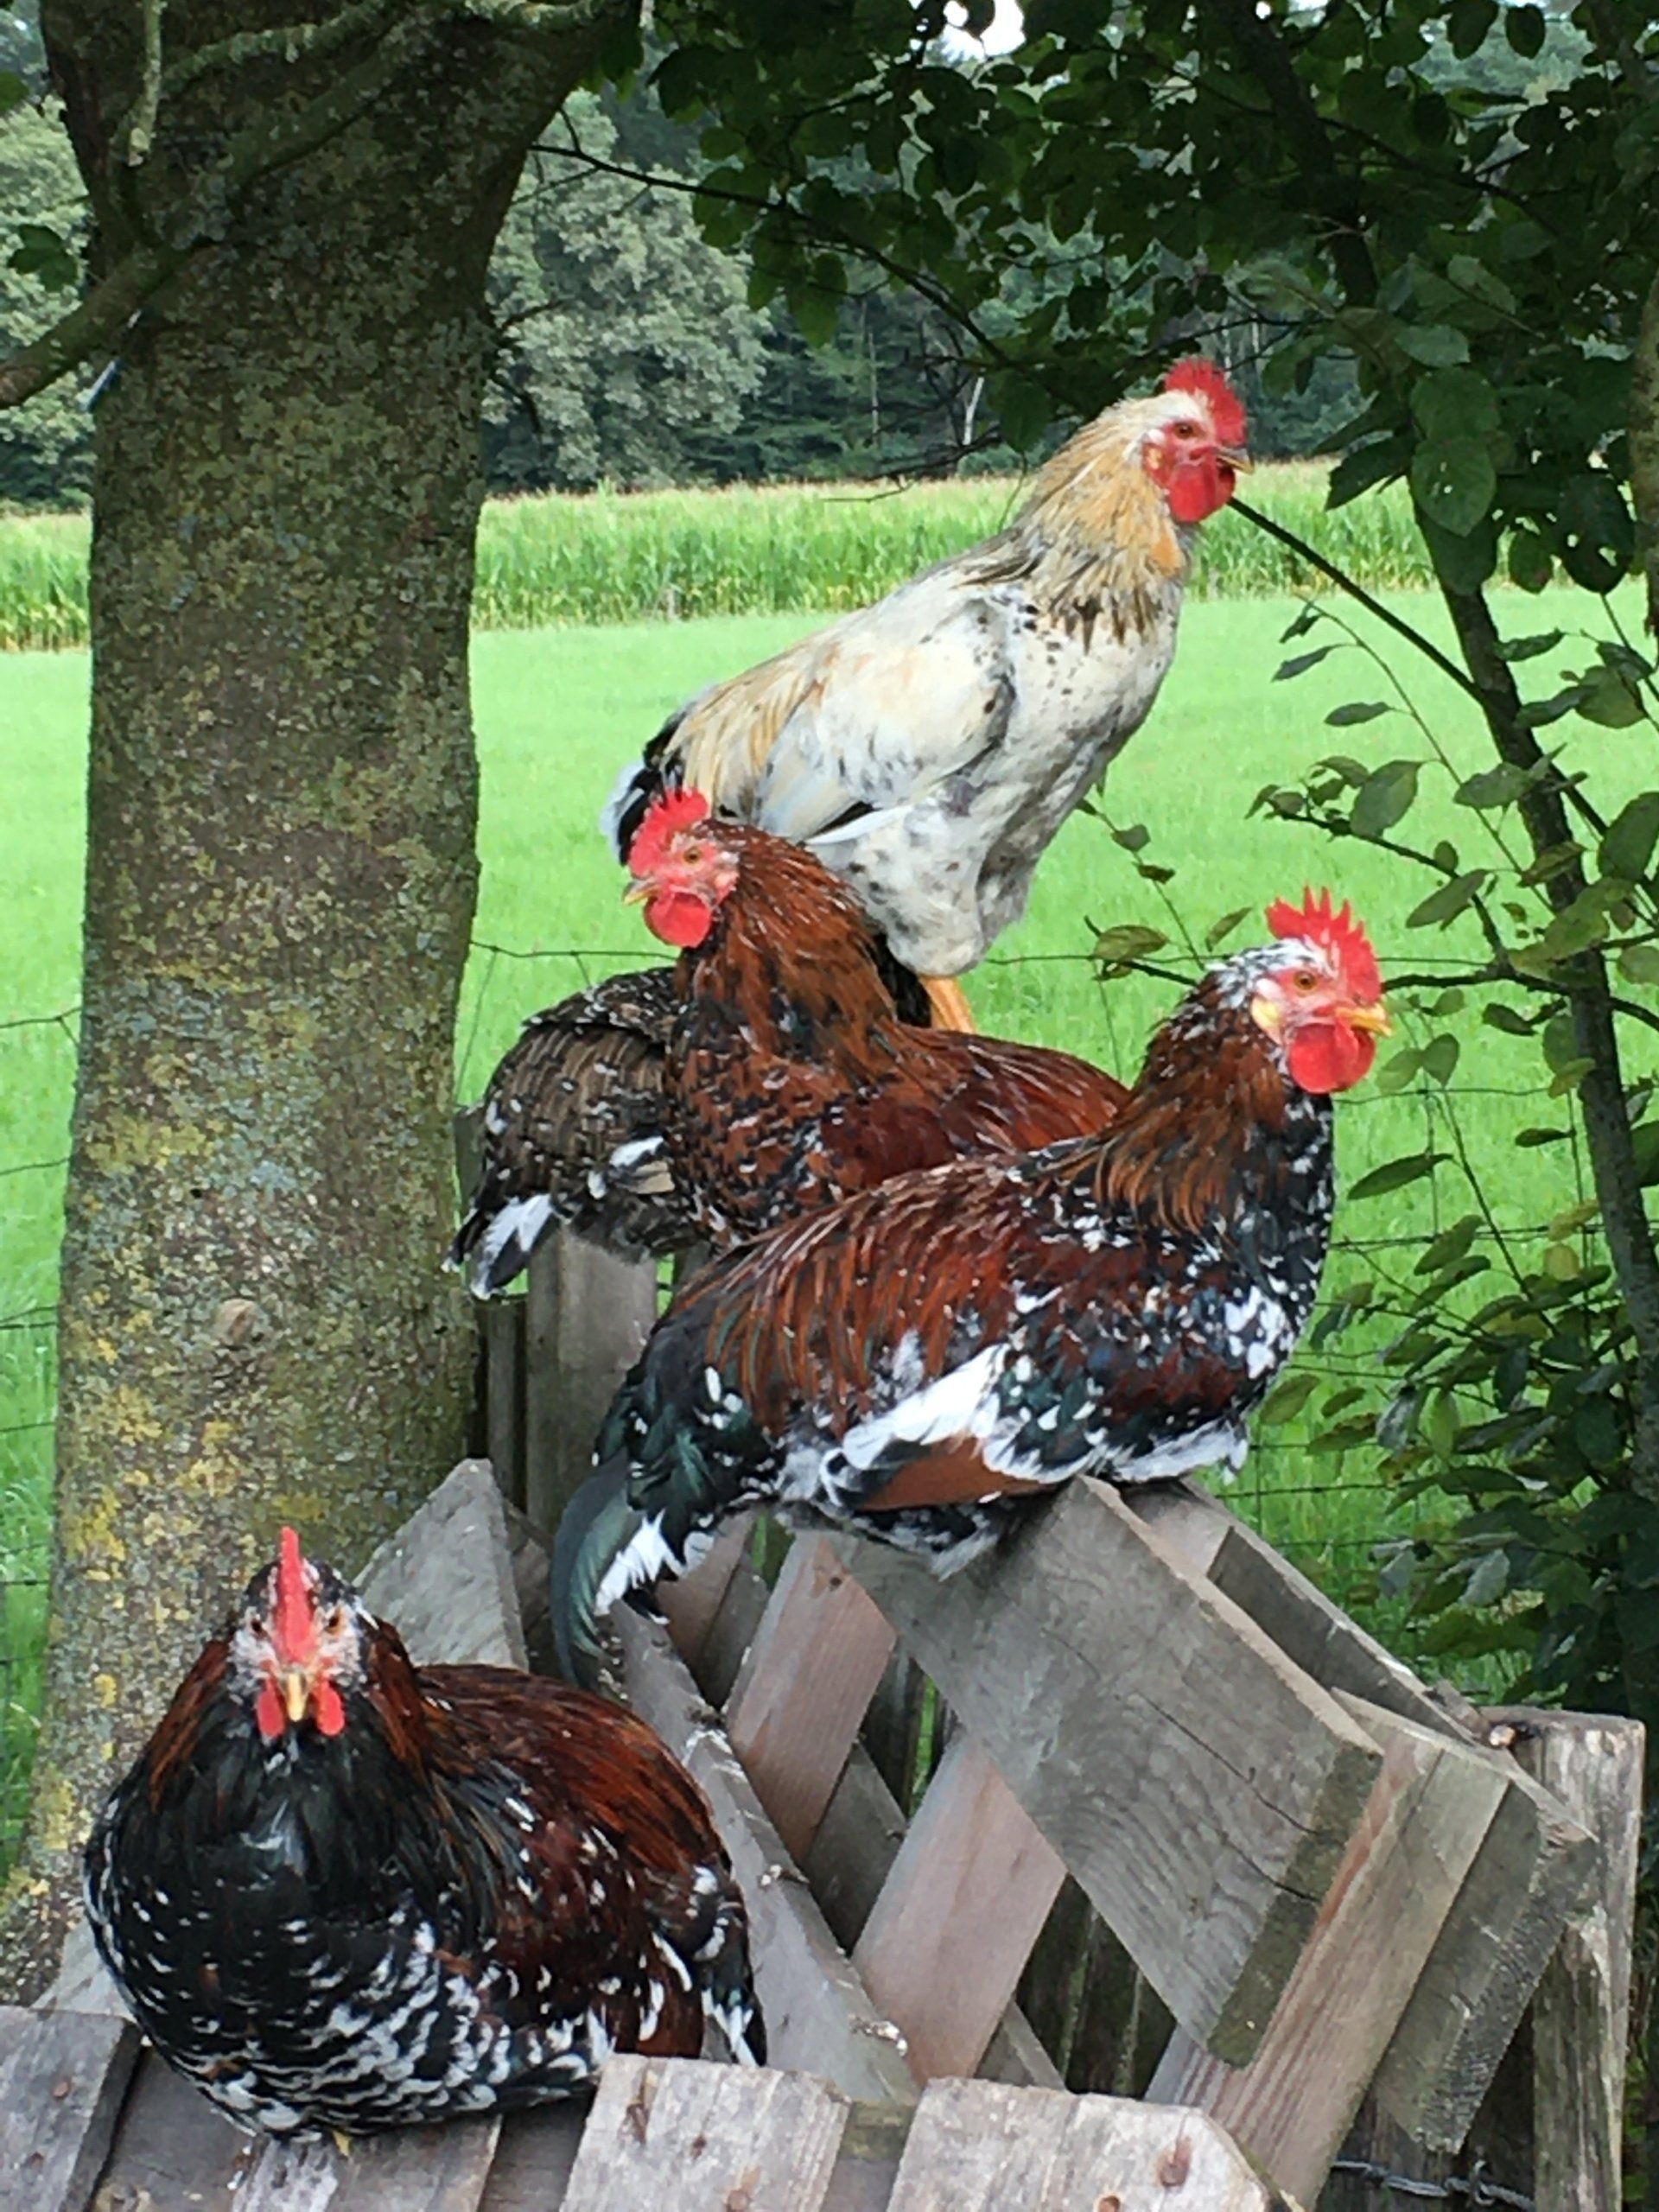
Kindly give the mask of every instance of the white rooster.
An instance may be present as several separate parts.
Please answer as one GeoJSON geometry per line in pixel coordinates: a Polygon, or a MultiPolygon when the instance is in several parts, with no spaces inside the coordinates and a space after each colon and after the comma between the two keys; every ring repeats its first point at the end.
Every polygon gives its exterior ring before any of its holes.
{"type": "Polygon", "coordinates": [[[695,787],[722,814],[809,846],[855,888],[899,962],[921,977],[940,1026],[971,1027],[965,999],[954,982],[1023,911],[1035,866],[1052,837],[1147,715],[1171,662],[1197,525],[1231,497],[1236,471],[1247,467],[1245,411],[1221,368],[1194,359],[1173,368],[1158,395],[1119,403],[1077,433],[1042,468],[1031,496],[1008,527],[740,676],[710,686],[678,711],[622,775],[602,826],[623,858],[648,804],[664,787],[695,787]]]}

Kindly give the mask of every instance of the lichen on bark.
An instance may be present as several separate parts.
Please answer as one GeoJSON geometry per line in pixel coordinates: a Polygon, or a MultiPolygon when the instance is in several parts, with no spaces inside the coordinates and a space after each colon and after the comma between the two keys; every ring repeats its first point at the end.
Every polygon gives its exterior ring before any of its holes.
{"type": "MultiPolygon", "coordinates": [[[[589,30],[526,38],[471,20],[433,21],[353,118],[226,208],[221,236],[191,254],[127,330],[99,413],[92,587],[93,683],[82,1030],[60,1300],[57,1517],[46,1698],[30,1818],[0,1941],[0,1985],[26,1994],[50,1960],[87,1821],[115,1770],[131,1757],[221,1606],[290,1518],[315,1551],[349,1567],[415,1505],[460,1448],[474,1346],[461,1296],[437,1267],[453,1205],[449,1120],[454,1009],[474,907],[476,779],[467,674],[488,252],[525,149],[594,57],[589,30]]],[[[202,168],[240,127],[318,97],[350,55],[202,70],[170,101],[164,79],[147,160],[129,172],[113,152],[143,59],[92,0],[48,0],[44,29],[109,258],[200,190],[202,168]]],[[[164,24],[175,58],[250,26],[232,0],[173,5],[164,24]]]]}

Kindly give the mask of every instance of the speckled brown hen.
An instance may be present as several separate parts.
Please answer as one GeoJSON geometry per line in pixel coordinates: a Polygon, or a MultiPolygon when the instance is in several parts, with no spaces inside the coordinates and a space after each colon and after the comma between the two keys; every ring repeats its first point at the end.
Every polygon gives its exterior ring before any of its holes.
{"type": "Polygon", "coordinates": [[[971,1158],[899,1179],[774,1233],[700,1272],[666,1312],[617,1397],[599,1441],[601,1470],[575,1502],[555,1554],[555,1615],[567,1664],[582,1672],[597,1655],[595,1621],[621,1598],[694,1562],[728,1515],[761,1503],[792,1520],[854,1527],[953,1572],[990,1545],[1041,1494],[1079,1472],[1134,1484],[1243,1462],[1249,1417],[1290,1356],[1311,1313],[1328,1243],[1334,1194],[1331,1097],[1364,1075],[1385,1022],[1377,963],[1363,930],[1326,897],[1269,909],[1274,942],[1219,963],[1156,1034],[1133,1095],[1103,1130],[1014,1158],[971,1158]]]}
{"type": "Polygon", "coordinates": [[[645,1724],[607,1700],[524,1675],[485,1666],[413,1666],[399,1638],[330,1567],[305,1561],[292,1530],[283,1530],[279,1561],[254,1578],[236,1612],[186,1677],[149,1746],[109,1802],[86,1852],[87,1909],[102,1956],[156,2050],[242,2126],[274,2133],[363,2132],[557,2099],[585,2089],[613,2050],[696,2056],[712,2018],[742,2059],[765,2057],[749,1971],[744,1908],[701,1792],[645,1724]]]}
{"type": "Polygon", "coordinates": [[[1103,1127],[1127,1094],[1118,1082],[1075,1057],[1040,1047],[922,1027],[902,1018],[880,937],[847,887],[806,849],[741,824],[712,822],[699,795],[680,791],[656,803],[632,846],[632,890],[655,933],[682,950],[677,967],[620,979],[537,1020],[497,1071],[486,1101],[480,1174],[453,1254],[483,1296],[511,1279],[550,1223],[559,1220],[622,1251],[672,1251],[700,1239],[721,1249],[899,1174],[977,1152],[1021,1150],[1103,1127]],[[614,1020],[607,989],[647,1012],[621,1035],[599,1027],[614,1020]]]}

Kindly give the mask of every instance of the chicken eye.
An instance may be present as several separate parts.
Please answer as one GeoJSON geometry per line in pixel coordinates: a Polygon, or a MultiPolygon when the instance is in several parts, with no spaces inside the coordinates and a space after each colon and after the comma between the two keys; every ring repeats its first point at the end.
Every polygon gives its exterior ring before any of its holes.
{"type": "Polygon", "coordinates": [[[1179,423],[1173,426],[1173,435],[1178,438],[1189,441],[1199,435],[1199,429],[1197,424],[1189,421],[1179,423]]]}
{"type": "Polygon", "coordinates": [[[1292,979],[1294,986],[1299,992],[1305,993],[1317,988],[1319,977],[1312,970],[1303,969],[1295,972],[1292,979]]]}
{"type": "Polygon", "coordinates": [[[325,1624],[325,1634],[332,1638],[342,1636],[346,1631],[347,1625],[347,1616],[344,1605],[335,1605],[325,1624]]]}
{"type": "Polygon", "coordinates": [[[692,843],[683,849],[682,859],[687,863],[694,865],[700,861],[703,855],[703,849],[700,844],[692,843]]]}

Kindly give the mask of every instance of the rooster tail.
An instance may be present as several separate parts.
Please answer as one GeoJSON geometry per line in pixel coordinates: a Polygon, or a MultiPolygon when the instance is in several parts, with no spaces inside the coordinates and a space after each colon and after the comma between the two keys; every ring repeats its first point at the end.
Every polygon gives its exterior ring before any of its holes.
{"type": "Polygon", "coordinates": [[[505,1287],[525,1268],[536,1246],[553,1218],[554,1198],[543,1192],[493,1205],[486,1198],[474,1198],[463,1218],[446,1259],[448,1268],[465,1274],[474,1297],[485,1300],[505,1287]]]}
{"type": "Polygon", "coordinates": [[[641,757],[624,767],[600,815],[600,829],[620,862],[626,865],[633,838],[652,804],[680,780],[674,764],[665,756],[684,715],[682,709],[671,716],[649,743],[641,757]]]}
{"type": "Polygon", "coordinates": [[[630,1468],[624,1453],[607,1458],[567,1504],[556,1533],[550,1571],[550,1604],[556,1654],[561,1671],[568,1680],[587,1688],[598,1686],[607,1658],[602,1624],[619,1602],[637,1602],[664,1579],[677,1579],[703,1558],[714,1542],[714,1531],[672,1511],[643,1511],[627,1497],[630,1468]]]}

